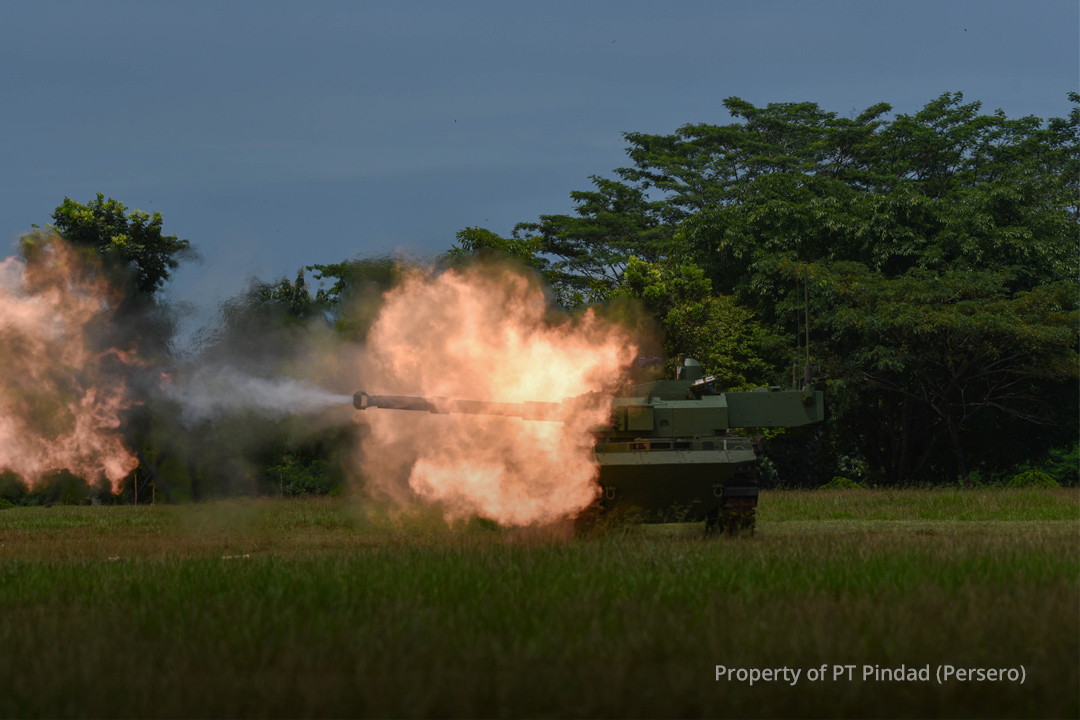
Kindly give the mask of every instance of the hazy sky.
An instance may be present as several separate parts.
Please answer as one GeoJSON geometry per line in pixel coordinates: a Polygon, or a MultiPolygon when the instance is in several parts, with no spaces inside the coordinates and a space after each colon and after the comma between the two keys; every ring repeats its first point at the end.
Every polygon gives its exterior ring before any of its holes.
{"type": "Polygon", "coordinates": [[[210,305],[238,291],[252,277],[294,276],[300,266],[402,248],[421,253],[446,250],[463,227],[475,224],[505,234],[519,221],[572,210],[569,192],[590,187],[588,178],[627,164],[621,132],[670,133],[684,123],[729,123],[720,101],[733,95],[755,103],[810,101],[844,116],[885,100],[898,112],[914,112],[941,93],[953,90],[1009,115],[1066,116],[1068,91],[1080,90],[1080,4],[1075,0],[887,2],[856,1],[566,2],[105,2],[0,2],[0,103],[3,113],[0,231],[7,246],[34,223],[43,224],[65,196],[86,203],[99,191],[137,209],[163,212],[166,232],[195,242],[206,259],[177,272],[168,296],[210,305]]]}

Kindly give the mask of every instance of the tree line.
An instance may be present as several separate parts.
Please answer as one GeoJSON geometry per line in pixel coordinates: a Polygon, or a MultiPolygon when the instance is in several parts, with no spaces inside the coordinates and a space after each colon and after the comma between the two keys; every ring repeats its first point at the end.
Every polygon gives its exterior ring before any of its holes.
{"type": "MultiPolygon", "coordinates": [[[[440,262],[447,266],[489,253],[514,258],[546,280],[556,304],[569,311],[596,304],[637,303],[657,322],[670,366],[680,356],[693,356],[728,389],[799,383],[806,363],[826,389],[828,420],[822,427],[774,432],[765,481],[788,486],[817,486],[840,474],[877,486],[998,483],[1022,470],[1042,469],[1066,484],[1077,484],[1080,426],[1078,332],[1080,289],[1080,95],[1069,93],[1072,109],[1067,118],[1007,117],[947,92],[913,114],[896,114],[883,102],[846,118],[809,103],[773,103],[760,108],[733,96],[723,102],[733,120],[726,125],[688,124],[667,135],[624,132],[629,165],[591,178],[592,188],[571,193],[574,211],[521,222],[505,237],[481,227],[464,227],[440,262]]],[[[226,305],[223,324],[207,347],[254,325],[271,336],[299,323],[319,322],[346,336],[360,338],[399,269],[390,258],[363,258],[301,269],[294,280],[256,283],[226,305]],[[327,286],[311,292],[305,273],[327,286]]],[[[144,316],[177,262],[194,251],[188,242],[162,234],[160,214],[133,213],[100,195],[87,206],[66,199],[53,216],[53,227],[70,242],[94,248],[121,276],[144,316]]],[[[267,456],[264,476],[315,468],[304,481],[317,491],[344,438],[306,439],[301,448],[282,439],[267,456]]],[[[168,353],[168,328],[157,326],[159,352],[168,353]]]]}

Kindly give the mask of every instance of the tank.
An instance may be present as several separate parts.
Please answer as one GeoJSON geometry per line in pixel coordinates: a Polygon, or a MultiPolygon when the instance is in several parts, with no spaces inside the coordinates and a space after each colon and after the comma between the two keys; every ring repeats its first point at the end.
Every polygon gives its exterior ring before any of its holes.
{"type": "MultiPolygon", "coordinates": [[[[612,400],[609,425],[593,430],[601,491],[596,503],[577,519],[576,526],[580,532],[607,518],[630,517],[646,522],[704,522],[707,533],[753,533],[759,492],[759,469],[764,439],[732,432],[738,429],[803,426],[824,420],[824,393],[814,387],[808,367],[803,390],[769,387],[743,393],[720,390],[714,377],[704,377],[700,363],[688,358],[680,364],[676,378],[629,386],[612,400]]],[[[577,398],[556,402],[501,403],[443,398],[373,395],[361,391],[354,394],[354,407],[361,411],[370,408],[509,416],[538,421],[558,421],[577,398]]]]}

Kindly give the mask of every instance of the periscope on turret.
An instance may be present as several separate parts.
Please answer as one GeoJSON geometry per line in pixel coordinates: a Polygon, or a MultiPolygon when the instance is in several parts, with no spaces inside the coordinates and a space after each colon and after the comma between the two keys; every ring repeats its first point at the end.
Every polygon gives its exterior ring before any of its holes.
{"type": "MultiPolygon", "coordinates": [[[[697,360],[687,359],[682,362],[675,378],[631,386],[612,399],[609,425],[593,430],[601,491],[599,501],[583,515],[583,520],[627,513],[647,522],[704,521],[708,532],[726,531],[731,534],[753,531],[759,492],[759,470],[764,441],[732,433],[738,428],[797,427],[824,421],[824,393],[814,386],[809,366],[802,389],[784,389],[775,386],[747,392],[721,391],[714,377],[705,377],[697,360]]],[[[352,400],[356,410],[376,408],[447,414],[468,414],[511,417],[531,421],[561,422],[583,398],[570,398],[560,402],[505,403],[436,397],[377,395],[359,391],[352,400]]]]}

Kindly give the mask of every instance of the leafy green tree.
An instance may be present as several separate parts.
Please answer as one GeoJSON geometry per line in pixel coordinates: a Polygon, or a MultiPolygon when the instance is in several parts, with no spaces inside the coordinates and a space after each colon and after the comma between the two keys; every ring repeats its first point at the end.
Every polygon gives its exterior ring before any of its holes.
{"type": "MultiPolygon", "coordinates": [[[[683,250],[704,266],[722,292],[733,292],[744,302],[767,304],[761,300],[775,297],[784,283],[779,267],[781,261],[854,261],[892,276],[917,268],[945,270],[950,267],[1009,268],[1015,290],[1030,289],[1040,282],[1074,279],[1078,276],[1076,194],[1072,170],[1076,168],[1077,139],[1067,140],[1069,129],[1080,129],[1080,112],[1074,110],[1068,121],[1054,120],[1045,129],[1037,119],[1008,120],[999,115],[975,116],[979,104],[959,105],[960,96],[945,95],[914,116],[901,116],[872,138],[863,138],[861,172],[833,175],[825,172],[767,173],[746,182],[732,202],[713,205],[690,217],[682,228],[683,250]]],[[[786,292],[797,293],[797,284],[788,281],[786,292]]]]}
{"type": "Polygon", "coordinates": [[[615,171],[624,181],[636,183],[644,190],[655,188],[663,194],[663,215],[668,222],[678,222],[696,213],[739,201],[741,188],[759,178],[774,173],[810,173],[830,178],[850,177],[854,180],[864,177],[866,171],[868,150],[875,132],[882,126],[882,116],[892,108],[885,103],[874,105],[853,119],[838,118],[836,114],[823,111],[815,103],[774,103],[760,109],[737,97],[728,97],[722,104],[737,121],[727,125],[687,124],[671,135],[623,133],[630,146],[627,151],[635,166],[615,171]]]}
{"type": "Polygon", "coordinates": [[[689,264],[670,269],[631,257],[628,261],[621,293],[638,299],[659,322],[665,334],[664,350],[668,357],[669,375],[674,372],[679,355],[692,357],[701,362],[706,374],[716,377],[723,388],[741,391],[775,382],[777,360],[784,352],[783,341],[757,322],[750,311],[736,304],[731,297],[713,294],[709,280],[701,269],[689,264]]]}
{"type": "Polygon", "coordinates": [[[467,227],[455,235],[455,243],[447,253],[453,258],[468,257],[478,253],[491,252],[515,259],[534,269],[547,277],[551,269],[551,261],[542,255],[542,246],[539,237],[524,238],[517,236],[504,238],[486,229],[477,227],[467,227]]]}
{"type": "Polygon", "coordinates": [[[1062,485],[1075,486],[1080,482],[1080,440],[1073,439],[1070,445],[1051,449],[1044,465],[1044,471],[1056,478],[1062,485]]]}
{"type": "Polygon", "coordinates": [[[256,296],[265,304],[278,306],[282,308],[287,318],[297,321],[302,321],[319,315],[325,308],[325,303],[313,297],[308,289],[304,271],[300,269],[294,282],[282,277],[276,284],[268,283],[257,283],[253,290],[256,296]]]}
{"type": "Polygon", "coordinates": [[[806,284],[813,285],[814,354],[833,380],[830,395],[834,431],[891,483],[947,474],[940,450],[950,447],[955,474],[968,476],[967,447],[974,443],[1005,445],[1004,436],[1017,437],[1017,426],[1070,427],[1077,410],[1058,405],[1053,397],[1076,381],[1060,362],[1063,345],[1048,342],[1050,337],[1068,337],[1069,293],[1076,297],[1080,240],[1074,179],[1068,174],[1076,165],[1078,112],[1046,124],[1032,117],[1009,121],[1001,114],[982,116],[977,103],[963,104],[961,95],[946,94],[912,116],[903,115],[860,138],[848,160],[833,170],[821,161],[829,153],[797,152],[789,145],[758,153],[759,163],[745,163],[744,182],[723,201],[688,217],[681,226],[682,251],[702,264],[721,292],[730,292],[779,332],[796,330],[806,284]],[[1057,314],[1038,315],[1030,304],[1034,298],[1056,297],[1057,314]],[[905,319],[877,335],[871,329],[884,328],[883,307],[905,319]],[[999,310],[1001,322],[965,315],[980,307],[999,310]],[[1010,347],[1012,354],[990,364],[990,347],[1010,347]],[[1059,361],[1040,366],[1052,346],[1059,361]],[[948,301],[940,284],[944,280],[957,299],[948,301]],[[1038,377],[1037,368],[1054,368],[1052,374],[1038,377]],[[1009,322],[1028,333],[1008,333],[1009,322]],[[941,357],[964,359],[943,366],[941,357]]]}
{"type": "Polygon", "coordinates": [[[338,263],[307,266],[307,270],[312,271],[315,279],[321,283],[333,279],[331,287],[319,287],[314,301],[328,313],[336,331],[345,337],[355,340],[362,340],[374,322],[381,306],[383,294],[397,283],[408,270],[418,264],[409,259],[383,255],[351,259],[338,263]]]}
{"type": "Polygon", "coordinates": [[[650,200],[645,190],[593,175],[594,191],[578,191],[570,193],[576,209],[574,215],[542,215],[537,222],[518,223],[509,242],[512,246],[529,252],[533,266],[540,270],[554,289],[561,305],[568,308],[609,299],[621,285],[628,258],[632,255],[651,261],[662,259],[674,228],[663,220],[664,202],[650,200]]]}
{"type": "Polygon", "coordinates": [[[135,290],[148,295],[158,291],[182,260],[197,257],[189,241],[163,234],[161,212],[150,214],[137,210],[124,214],[127,208],[120,202],[98,193],[95,199],[84,205],[67,198],[52,214],[53,228],[66,240],[76,246],[95,249],[108,266],[129,273],[135,290]]]}
{"type": "MultiPolygon", "coordinates": [[[[1005,272],[955,270],[940,276],[921,271],[890,279],[852,263],[826,269],[813,268],[815,283],[829,297],[831,310],[818,319],[825,336],[829,337],[827,363],[832,377],[849,379],[860,394],[870,395],[902,411],[898,422],[892,423],[887,440],[872,432],[850,432],[862,454],[896,481],[918,477],[937,443],[944,441],[953,453],[957,474],[966,480],[970,467],[965,450],[973,420],[982,414],[996,414],[1014,423],[1055,424],[1045,399],[1077,379],[1080,362],[1076,293],[1065,282],[1040,286],[1030,292],[1010,293],[1005,272]]],[[[860,403],[852,420],[861,421],[867,404],[860,403]]],[[[878,408],[877,416],[895,416],[878,408]]]]}
{"type": "Polygon", "coordinates": [[[304,457],[301,453],[287,452],[282,454],[279,464],[268,467],[266,471],[271,482],[277,478],[279,494],[283,496],[295,496],[312,494],[326,495],[336,488],[340,489],[332,474],[328,473],[323,460],[317,457],[304,457]]]}
{"type": "MultiPolygon", "coordinates": [[[[47,257],[47,250],[58,235],[89,260],[81,268],[82,272],[104,276],[120,293],[107,299],[111,306],[108,321],[99,321],[89,334],[99,350],[120,349],[133,352],[144,364],[167,362],[173,355],[172,343],[177,327],[175,311],[155,296],[182,260],[196,258],[197,254],[189,241],[164,234],[161,213],[150,214],[136,210],[129,212],[122,203],[98,193],[95,199],[83,206],[67,197],[52,215],[53,224],[24,235],[20,244],[21,255],[31,267],[47,257]]],[[[137,370],[129,389],[135,401],[125,412],[121,429],[128,446],[134,449],[142,464],[131,477],[144,477],[157,471],[145,459],[156,456],[153,445],[155,439],[147,406],[154,401],[147,393],[147,384],[137,370]]]]}

